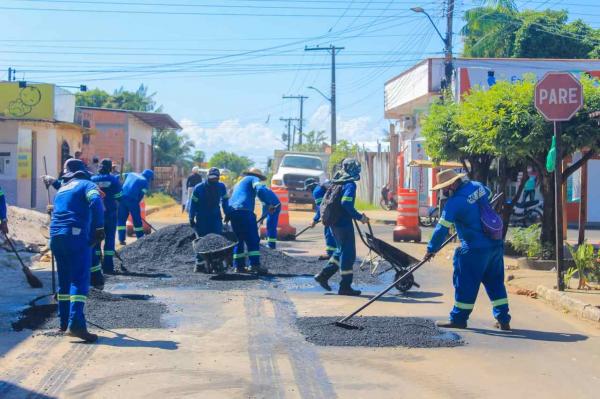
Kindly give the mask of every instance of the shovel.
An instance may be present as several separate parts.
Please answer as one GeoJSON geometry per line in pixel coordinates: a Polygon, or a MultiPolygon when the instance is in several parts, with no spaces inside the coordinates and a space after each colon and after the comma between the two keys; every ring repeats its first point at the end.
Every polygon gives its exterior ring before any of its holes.
{"type": "MultiPolygon", "coordinates": [[[[401,276],[390,285],[371,299],[366,303],[347,316],[335,322],[334,325],[347,329],[360,329],[360,327],[355,326],[345,323],[359,313],[388,292],[399,283],[412,274],[423,265],[432,259],[434,255],[429,257],[427,256],[418,263],[411,267],[401,276]]],[[[443,248],[457,237],[457,233],[455,233],[445,241],[440,247],[438,251],[443,248]]],[[[494,204],[503,194],[498,194],[492,199],[491,204],[494,204]]]]}
{"type": "Polygon", "coordinates": [[[314,228],[316,226],[310,225],[303,229],[294,236],[294,239],[296,239],[302,234],[310,229],[314,228]]]}
{"type": "MultiPolygon", "coordinates": [[[[51,259],[51,268],[52,288],[52,292],[54,296],[56,293],[56,275],[55,277],[56,272],[55,259],[52,251],[50,251],[51,259]]],[[[46,186],[47,194],[47,201],[48,205],[51,205],[51,198],[50,193],[49,186],[46,186]]],[[[46,158],[44,155],[43,159],[44,167],[45,174],[48,175],[48,174],[46,158]]],[[[48,216],[51,218],[51,215],[48,216]]]]}

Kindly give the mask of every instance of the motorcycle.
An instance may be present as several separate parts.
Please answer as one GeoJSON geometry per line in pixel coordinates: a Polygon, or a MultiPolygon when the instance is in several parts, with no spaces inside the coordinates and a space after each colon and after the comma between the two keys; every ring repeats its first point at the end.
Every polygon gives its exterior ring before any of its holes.
{"type": "Polygon", "coordinates": [[[381,194],[380,205],[382,209],[387,210],[396,210],[398,206],[396,198],[394,193],[390,191],[388,185],[384,185],[381,190],[381,194]]]}
{"type": "Polygon", "coordinates": [[[439,208],[437,207],[430,207],[426,216],[420,216],[419,219],[419,224],[423,227],[432,227],[436,225],[439,220],[439,208]]]}
{"type": "MultiPolygon", "coordinates": [[[[516,203],[514,207],[509,221],[510,225],[514,226],[518,226],[527,227],[537,223],[541,222],[543,215],[543,203],[538,200],[530,200],[532,201],[527,201],[516,203]]],[[[510,206],[510,201],[508,203],[510,206]]]]}

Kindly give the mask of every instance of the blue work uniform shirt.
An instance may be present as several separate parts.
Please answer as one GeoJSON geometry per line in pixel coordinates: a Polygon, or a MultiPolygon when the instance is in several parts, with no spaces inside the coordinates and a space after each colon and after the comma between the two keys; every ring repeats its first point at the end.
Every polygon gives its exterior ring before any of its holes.
{"type": "Polygon", "coordinates": [[[262,215],[267,215],[269,206],[277,206],[281,204],[280,200],[274,192],[270,189],[265,186],[264,185],[264,189],[259,190],[258,195],[263,205],[262,211],[262,215]]]}
{"type": "Polygon", "coordinates": [[[3,221],[7,220],[7,207],[6,200],[4,192],[0,186],[0,220],[3,221]]]}
{"type": "Polygon", "coordinates": [[[148,190],[148,182],[146,178],[142,175],[138,173],[127,173],[122,188],[122,196],[135,201],[140,202],[148,190]]]}
{"type": "Polygon", "coordinates": [[[106,212],[116,212],[118,205],[117,201],[119,200],[122,195],[122,189],[120,181],[118,176],[113,175],[109,174],[99,174],[97,175],[93,175],[91,179],[102,191],[105,195],[103,199],[104,207],[106,212]]]}
{"type": "Polygon", "coordinates": [[[313,198],[315,202],[316,207],[316,211],[314,216],[313,219],[314,223],[319,221],[321,217],[320,210],[320,206],[327,190],[324,186],[320,185],[319,185],[312,191],[313,198]]]}
{"type": "Polygon", "coordinates": [[[269,204],[269,196],[268,191],[270,191],[258,177],[254,176],[245,176],[234,188],[229,204],[233,210],[244,210],[254,212],[255,206],[255,198],[258,197],[264,203],[269,204]]]}
{"type": "Polygon", "coordinates": [[[466,249],[473,248],[487,248],[496,246],[501,244],[502,240],[492,240],[484,233],[481,223],[479,206],[478,201],[488,201],[491,194],[490,190],[482,184],[478,182],[467,181],[462,184],[453,195],[448,198],[440,219],[434,231],[431,239],[427,247],[429,252],[437,252],[442,244],[445,240],[451,227],[455,226],[462,247],[466,249]]]}
{"type": "Polygon", "coordinates": [[[92,181],[75,178],[62,183],[54,199],[54,209],[52,215],[50,226],[50,237],[61,235],[90,237],[90,230],[95,230],[99,228],[103,228],[104,222],[102,198],[98,187],[92,181]]]}
{"type": "Polygon", "coordinates": [[[215,215],[220,215],[219,205],[221,205],[224,214],[229,214],[229,208],[227,188],[223,182],[212,182],[206,181],[195,185],[191,199],[191,203],[189,213],[190,220],[194,220],[194,217],[198,216],[215,215]]]}
{"type": "Polygon", "coordinates": [[[362,220],[363,215],[355,209],[356,191],[356,184],[354,181],[350,181],[343,184],[341,202],[342,207],[344,211],[338,220],[334,225],[336,227],[343,227],[352,226],[352,219],[358,220],[362,220]]]}

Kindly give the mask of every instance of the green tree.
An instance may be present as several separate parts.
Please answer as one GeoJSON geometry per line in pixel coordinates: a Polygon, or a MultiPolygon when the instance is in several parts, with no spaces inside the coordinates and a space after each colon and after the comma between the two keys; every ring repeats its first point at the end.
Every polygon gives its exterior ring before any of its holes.
{"type": "MultiPolygon", "coordinates": [[[[545,161],[553,134],[552,125],[546,122],[534,107],[533,102],[535,84],[531,78],[515,84],[500,82],[486,91],[476,89],[457,104],[452,102],[438,103],[431,106],[429,114],[423,121],[423,133],[426,139],[426,151],[435,161],[448,160],[469,161],[469,173],[472,178],[487,182],[494,159],[498,161],[501,167],[492,174],[499,176],[497,183],[504,192],[509,181],[515,178],[519,171],[524,171],[527,165],[531,163],[538,173],[544,200],[544,218],[542,224],[541,240],[545,248],[553,248],[554,238],[554,176],[545,169],[545,161]]],[[[600,109],[600,87],[592,79],[584,78],[582,84],[584,88],[585,106],[571,121],[563,124],[563,144],[562,158],[582,148],[600,149],[600,142],[594,122],[588,117],[591,110],[600,109]]],[[[575,171],[578,164],[564,171],[567,176],[575,171]]],[[[586,157],[593,155],[592,151],[586,157]]]]}
{"type": "Polygon", "coordinates": [[[464,15],[465,25],[461,31],[464,41],[464,55],[468,57],[515,58],[589,58],[595,54],[594,50],[600,44],[597,31],[579,19],[568,23],[568,11],[538,10],[526,10],[519,12],[514,5],[498,2],[486,2],[488,4],[467,10],[464,15]]]}
{"type": "Polygon", "coordinates": [[[97,107],[115,109],[121,109],[135,111],[151,112],[153,111],[160,112],[163,107],[156,107],[156,103],[154,97],[157,93],[148,94],[148,87],[142,84],[136,91],[127,91],[122,87],[116,90],[111,94],[103,90],[97,88],[87,92],[78,93],[76,96],[76,105],[83,106],[97,107]]]}
{"type": "Polygon", "coordinates": [[[334,150],[331,155],[329,159],[329,171],[332,178],[335,173],[341,166],[342,161],[346,158],[351,157],[355,157],[359,150],[358,144],[353,144],[346,140],[341,140],[337,142],[334,150]]]}
{"type": "Polygon", "coordinates": [[[192,150],[194,145],[187,135],[183,134],[171,129],[156,129],[153,134],[153,139],[154,163],[158,166],[164,166],[177,165],[189,169],[192,163],[192,150]]]}
{"type": "Polygon", "coordinates": [[[255,163],[246,156],[240,156],[234,153],[225,151],[219,151],[212,156],[209,161],[210,166],[213,167],[221,168],[230,170],[234,174],[239,176],[243,171],[247,169],[255,163]]]}
{"type": "Polygon", "coordinates": [[[196,150],[193,155],[192,158],[193,162],[199,164],[204,163],[206,159],[206,155],[204,151],[200,150],[196,150]]]}
{"type": "Polygon", "coordinates": [[[307,133],[303,133],[304,140],[304,144],[296,144],[292,147],[294,151],[309,152],[321,152],[323,145],[325,142],[325,131],[318,131],[312,130],[307,133]]]}

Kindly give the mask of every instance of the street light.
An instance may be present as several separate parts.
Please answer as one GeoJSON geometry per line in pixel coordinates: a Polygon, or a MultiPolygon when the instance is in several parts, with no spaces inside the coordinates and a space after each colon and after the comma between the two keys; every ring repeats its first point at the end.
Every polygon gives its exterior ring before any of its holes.
{"type": "Polygon", "coordinates": [[[317,91],[320,95],[324,97],[327,101],[331,102],[331,98],[327,97],[323,92],[316,88],[312,86],[309,86],[306,88],[311,89],[317,91]]]}
{"type": "Polygon", "coordinates": [[[444,44],[445,62],[445,75],[446,85],[450,85],[452,77],[453,70],[452,61],[452,19],[453,15],[454,1],[452,0],[449,9],[447,17],[448,21],[448,27],[445,38],[435,24],[431,17],[424,8],[420,7],[413,7],[409,9],[416,13],[421,13],[425,15],[428,19],[438,35],[444,44]]]}

